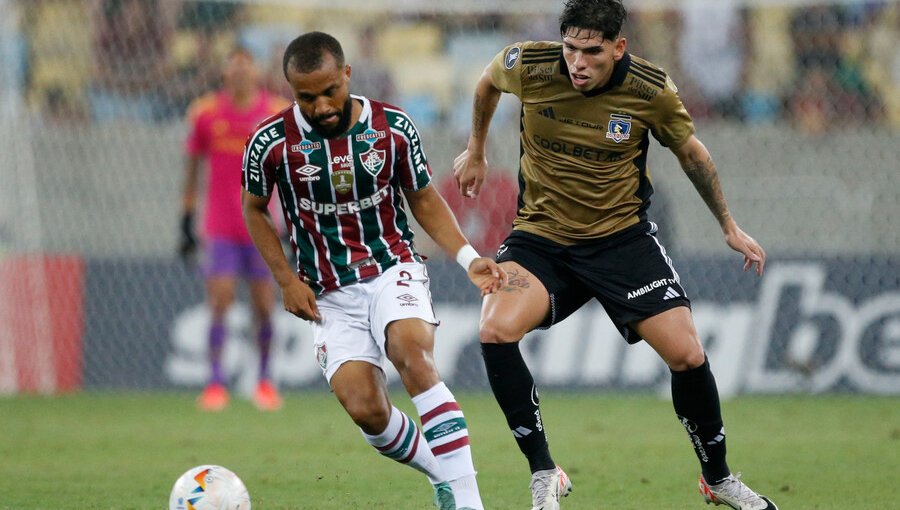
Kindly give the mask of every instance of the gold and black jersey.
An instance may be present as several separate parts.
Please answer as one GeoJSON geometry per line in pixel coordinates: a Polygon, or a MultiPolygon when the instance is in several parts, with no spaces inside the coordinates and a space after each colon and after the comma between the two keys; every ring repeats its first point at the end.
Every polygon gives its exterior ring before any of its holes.
{"type": "Polygon", "coordinates": [[[645,219],[652,187],[647,165],[647,154],[650,133],[665,147],[679,147],[694,133],[693,123],[677,94],[677,89],[665,72],[652,64],[628,53],[615,65],[610,81],[603,87],[584,93],[573,89],[559,42],[522,42],[507,47],[495,57],[490,66],[493,83],[499,90],[517,95],[522,103],[519,207],[514,229],[528,232],[568,245],[608,236],[645,219]]]}

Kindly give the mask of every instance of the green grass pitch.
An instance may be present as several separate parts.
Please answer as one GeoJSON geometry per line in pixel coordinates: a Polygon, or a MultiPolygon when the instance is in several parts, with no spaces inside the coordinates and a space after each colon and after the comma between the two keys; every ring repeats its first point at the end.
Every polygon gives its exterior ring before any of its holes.
{"type": "MultiPolygon", "coordinates": [[[[309,509],[429,509],[431,491],[424,476],[374,453],[330,393],[288,393],[284,411],[261,415],[244,400],[236,400],[223,414],[202,414],[193,408],[193,394],[125,393],[82,394],[59,397],[0,397],[0,509],[164,509],[174,480],[191,466],[207,463],[224,465],[237,473],[248,487],[254,510],[309,509]]],[[[783,509],[900,509],[900,398],[835,395],[819,396],[740,397],[723,403],[730,464],[751,486],[773,498],[783,509]]],[[[554,456],[574,480],[574,493],[563,501],[562,509],[707,509],[696,489],[698,466],[687,439],[668,402],[650,395],[546,392],[542,405],[554,456]]],[[[529,472],[490,394],[459,394],[459,400],[467,416],[482,495],[487,509],[529,509],[529,472]]],[[[392,391],[397,405],[409,413],[412,408],[402,391],[392,391]]]]}

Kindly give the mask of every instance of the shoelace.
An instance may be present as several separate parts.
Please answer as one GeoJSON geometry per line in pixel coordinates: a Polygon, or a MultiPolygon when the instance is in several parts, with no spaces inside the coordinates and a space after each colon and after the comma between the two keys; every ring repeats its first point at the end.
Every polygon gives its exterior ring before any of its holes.
{"type": "Polygon", "coordinates": [[[550,484],[552,481],[552,475],[551,475],[537,477],[532,480],[530,488],[533,494],[533,500],[539,502],[545,500],[550,489],[550,484]]]}
{"type": "Polygon", "coordinates": [[[721,484],[724,488],[719,492],[724,492],[737,499],[743,502],[752,502],[761,501],[758,495],[741,481],[741,473],[739,472],[731,479],[727,480],[721,484]]]}

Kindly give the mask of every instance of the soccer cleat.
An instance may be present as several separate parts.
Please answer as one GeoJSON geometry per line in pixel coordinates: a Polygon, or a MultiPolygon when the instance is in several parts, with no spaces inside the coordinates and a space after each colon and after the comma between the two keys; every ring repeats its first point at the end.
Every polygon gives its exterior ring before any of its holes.
{"type": "Polygon", "coordinates": [[[456,504],[452,489],[448,482],[441,482],[434,485],[434,489],[435,493],[434,498],[434,505],[440,510],[456,510],[456,504]]]}
{"type": "Polygon", "coordinates": [[[766,497],[756,493],[740,480],[741,472],[736,475],[731,475],[719,484],[709,485],[701,475],[699,482],[699,489],[707,504],[724,505],[736,510],[778,510],[777,506],[766,497]]]}
{"type": "Polygon", "coordinates": [[[253,396],[253,402],[257,409],[261,411],[278,411],[283,405],[282,399],[274,385],[268,380],[259,381],[253,396]]]}
{"type": "Polygon", "coordinates": [[[216,412],[221,411],[227,407],[229,399],[229,395],[227,389],[221,383],[209,383],[204,389],[197,399],[198,408],[203,411],[212,412],[216,412]]]}
{"type": "Polygon", "coordinates": [[[568,495],[572,490],[572,484],[565,472],[557,465],[555,469],[533,472],[530,487],[532,492],[533,510],[558,510],[560,507],[559,502],[560,498],[568,495]]]}

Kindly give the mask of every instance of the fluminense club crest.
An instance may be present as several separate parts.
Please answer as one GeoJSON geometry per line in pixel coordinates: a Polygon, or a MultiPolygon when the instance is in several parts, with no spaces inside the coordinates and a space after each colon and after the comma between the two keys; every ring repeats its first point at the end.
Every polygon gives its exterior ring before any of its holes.
{"type": "Polygon", "coordinates": [[[373,176],[377,176],[383,167],[385,162],[386,151],[372,148],[369,151],[359,154],[360,161],[364,168],[373,176]]]}
{"type": "Polygon", "coordinates": [[[630,138],[631,122],[632,116],[624,115],[611,114],[606,135],[606,139],[612,139],[615,143],[619,143],[630,138]]]}

